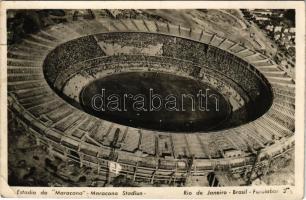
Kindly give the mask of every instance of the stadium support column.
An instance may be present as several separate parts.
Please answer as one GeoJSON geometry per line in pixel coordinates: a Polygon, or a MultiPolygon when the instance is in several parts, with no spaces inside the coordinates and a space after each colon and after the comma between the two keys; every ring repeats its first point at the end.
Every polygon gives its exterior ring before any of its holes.
{"type": "Polygon", "coordinates": [[[211,44],[214,39],[215,38],[217,34],[215,33],[214,33],[211,38],[208,44],[211,44]]]}
{"type": "Polygon", "coordinates": [[[36,145],[39,146],[40,144],[40,139],[37,137],[35,137],[36,145]]]}
{"type": "Polygon", "coordinates": [[[139,137],[137,146],[137,150],[141,151],[142,147],[142,139],[143,135],[140,129],[138,132],[139,133],[139,137]]]}
{"type": "MultiPolygon", "coordinates": [[[[97,166],[97,173],[99,176],[100,172],[100,160],[98,159],[97,166]]],[[[96,159],[97,158],[99,158],[99,151],[96,155],[96,159]]]]}
{"type": "Polygon", "coordinates": [[[200,42],[202,38],[203,37],[203,33],[204,31],[202,29],[199,39],[200,42]]]}
{"type": "MultiPolygon", "coordinates": [[[[109,168],[107,171],[106,177],[106,181],[108,185],[111,181],[111,172],[109,168]]],[[[109,161],[107,165],[109,166],[109,161]]]]}
{"type": "MultiPolygon", "coordinates": [[[[150,32],[151,32],[145,20],[142,20],[144,25],[149,33],[150,32]]],[[[133,25],[134,23],[138,31],[138,28],[135,23],[134,21],[133,25]]]]}
{"type": "Polygon", "coordinates": [[[156,134],[155,139],[155,157],[158,158],[159,156],[159,146],[158,141],[158,137],[156,134]]]}
{"type": "Polygon", "coordinates": [[[100,162],[98,160],[97,167],[97,174],[100,175],[100,162]]]}
{"type": "Polygon", "coordinates": [[[175,172],[173,172],[169,178],[168,183],[170,185],[175,176],[175,172]]]}
{"type": "Polygon", "coordinates": [[[135,181],[138,168],[138,162],[137,162],[135,167],[134,168],[133,181],[134,182],[135,181]]]}
{"type": "Polygon", "coordinates": [[[215,175],[211,178],[213,178],[211,186],[214,187],[215,182],[216,180],[216,176],[215,175]]]}
{"type": "Polygon", "coordinates": [[[226,40],[227,42],[227,38],[225,38],[219,43],[218,47],[220,47],[226,40]]]}
{"type": "Polygon", "coordinates": [[[167,27],[168,33],[170,33],[170,29],[168,21],[167,23],[167,27]]]}
{"type": "Polygon", "coordinates": [[[62,152],[64,152],[64,161],[67,167],[68,163],[68,154],[66,149],[62,152]]]}
{"type": "Polygon", "coordinates": [[[177,161],[175,167],[175,168],[169,179],[168,183],[170,186],[171,182],[175,183],[176,181],[177,167],[177,161]]]}
{"type": "Polygon", "coordinates": [[[188,178],[192,176],[192,169],[194,160],[194,156],[190,157],[192,158],[187,158],[186,165],[187,163],[187,169],[186,174],[185,185],[186,183],[188,179],[188,178]]]}
{"type": "Polygon", "coordinates": [[[82,168],[84,163],[83,164],[83,159],[84,155],[82,154],[80,155],[79,153],[80,161],[80,168],[82,168]]]}
{"type": "Polygon", "coordinates": [[[157,32],[160,32],[158,24],[155,20],[154,23],[156,27],[157,32]]]}
{"type": "Polygon", "coordinates": [[[230,50],[239,45],[240,44],[235,42],[233,45],[228,48],[230,50]]]}
{"type": "Polygon", "coordinates": [[[83,159],[84,155],[82,154],[80,154],[80,145],[78,145],[78,151],[77,149],[78,153],[80,162],[80,168],[84,167],[83,166],[83,159]]]}
{"type": "Polygon", "coordinates": [[[174,148],[175,150],[174,145],[173,138],[170,134],[170,138],[171,150],[171,155],[175,158],[176,158],[175,153],[173,152],[175,152],[174,148]]]}
{"type": "Polygon", "coordinates": [[[157,165],[153,173],[152,174],[151,181],[150,181],[152,185],[154,182],[154,178],[158,170],[159,166],[157,165]]]}
{"type": "Polygon", "coordinates": [[[175,184],[176,180],[176,177],[178,165],[178,163],[176,161],[175,168],[174,177],[173,181],[175,184]]]}
{"type": "Polygon", "coordinates": [[[194,164],[193,162],[194,169],[194,173],[195,175],[197,171],[196,160],[196,159],[194,159],[194,164]]]}
{"type": "Polygon", "coordinates": [[[258,163],[259,156],[261,152],[261,150],[258,150],[256,154],[255,160],[252,166],[249,176],[247,181],[247,185],[251,185],[252,181],[251,179],[257,163],[258,163]]]}

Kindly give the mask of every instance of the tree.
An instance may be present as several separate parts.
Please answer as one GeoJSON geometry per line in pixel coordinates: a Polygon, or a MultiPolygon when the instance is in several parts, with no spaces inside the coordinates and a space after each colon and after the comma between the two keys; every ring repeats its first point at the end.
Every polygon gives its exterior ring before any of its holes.
{"type": "Polygon", "coordinates": [[[293,9],[288,9],[284,14],[284,18],[285,18],[290,21],[292,26],[295,26],[295,10],[293,9]]]}

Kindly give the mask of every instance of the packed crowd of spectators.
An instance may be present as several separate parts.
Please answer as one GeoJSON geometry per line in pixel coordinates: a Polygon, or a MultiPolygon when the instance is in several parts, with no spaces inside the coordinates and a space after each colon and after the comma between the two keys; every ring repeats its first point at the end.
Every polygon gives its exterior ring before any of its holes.
{"type": "Polygon", "coordinates": [[[44,64],[44,68],[49,70],[45,70],[45,74],[48,78],[51,83],[56,79],[57,75],[67,68],[71,67],[74,64],[86,60],[98,57],[105,55],[103,51],[101,50],[93,36],[89,36],[85,37],[82,37],[65,43],[59,46],[50,53],[45,60],[44,64]]]}
{"type": "MultiPolygon", "coordinates": [[[[168,57],[172,57],[193,62],[195,64],[207,66],[222,73],[237,83],[241,84],[245,90],[249,93],[251,97],[256,98],[257,94],[253,91],[259,91],[262,82],[255,76],[253,72],[247,69],[248,64],[232,55],[214,47],[203,44],[190,40],[157,34],[141,33],[114,33],[110,34],[101,34],[95,35],[95,38],[91,36],[80,38],[66,43],[60,46],[50,53],[47,59],[49,67],[54,68],[56,72],[51,72],[47,75],[52,79],[63,69],[65,69],[73,64],[97,57],[105,56],[105,54],[97,44],[101,40],[115,43],[119,43],[123,46],[128,45],[132,45],[136,47],[145,47],[149,45],[155,45],[159,43],[163,44],[163,56],[168,57]]],[[[120,55],[123,61],[124,55],[120,55]]]]}

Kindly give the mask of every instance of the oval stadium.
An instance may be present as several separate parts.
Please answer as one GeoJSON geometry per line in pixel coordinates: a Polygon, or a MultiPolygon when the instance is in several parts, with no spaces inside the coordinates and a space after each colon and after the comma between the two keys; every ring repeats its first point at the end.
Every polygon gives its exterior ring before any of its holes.
{"type": "MultiPolygon", "coordinates": [[[[26,36],[20,43],[9,46],[7,56],[7,80],[9,119],[9,132],[19,132],[19,136],[30,142],[28,149],[34,166],[44,166],[48,178],[56,177],[63,186],[109,186],[118,184],[122,186],[238,186],[254,184],[261,179],[267,184],[273,184],[261,177],[277,176],[278,172],[293,156],[295,124],[295,82],[273,59],[257,50],[246,47],[243,43],[202,28],[188,27],[152,19],[136,19],[97,18],[70,21],[53,25],[26,36]],[[121,99],[114,110],[102,110],[102,103],[106,103],[103,95],[112,94],[121,99]],[[181,95],[175,105],[169,103],[169,95],[181,95]],[[140,106],[141,101],[135,102],[136,96],[145,99],[141,109],[135,110],[133,106],[140,106]],[[199,102],[199,90],[203,95],[203,102],[199,102]],[[162,103],[166,103],[164,107],[157,109],[162,103]],[[10,129],[10,123],[16,124],[10,129]]],[[[13,167],[17,168],[23,165],[22,155],[11,162],[13,167]]]]}

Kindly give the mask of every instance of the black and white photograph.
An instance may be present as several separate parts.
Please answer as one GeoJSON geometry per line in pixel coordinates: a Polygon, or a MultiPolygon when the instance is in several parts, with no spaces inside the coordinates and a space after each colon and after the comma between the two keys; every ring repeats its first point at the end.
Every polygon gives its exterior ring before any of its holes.
{"type": "Polygon", "coordinates": [[[269,192],[253,189],[248,191],[246,186],[260,187],[288,186],[288,188],[276,189],[278,194],[292,192],[291,187],[296,187],[296,158],[303,160],[303,155],[296,155],[296,133],[303,139],[304,130],[296,130],[296,103],[297,79],[303,78],[304,66],[297,64],[297,12],[295,8],[242,8],[144,9],[102,9],[98,8],[70,9],[56,7],[40,9],[6,9],[6,16],[6,107],[3,111],[7,110],[7,185],[14,187],[44,187],[139,188],[143,187],[158,188],[203,187],[207,196],[225,192],[221,188],[240,187],[236,190],[230,190],[229,194],[274,193],[272,188],[269,192]]]}

